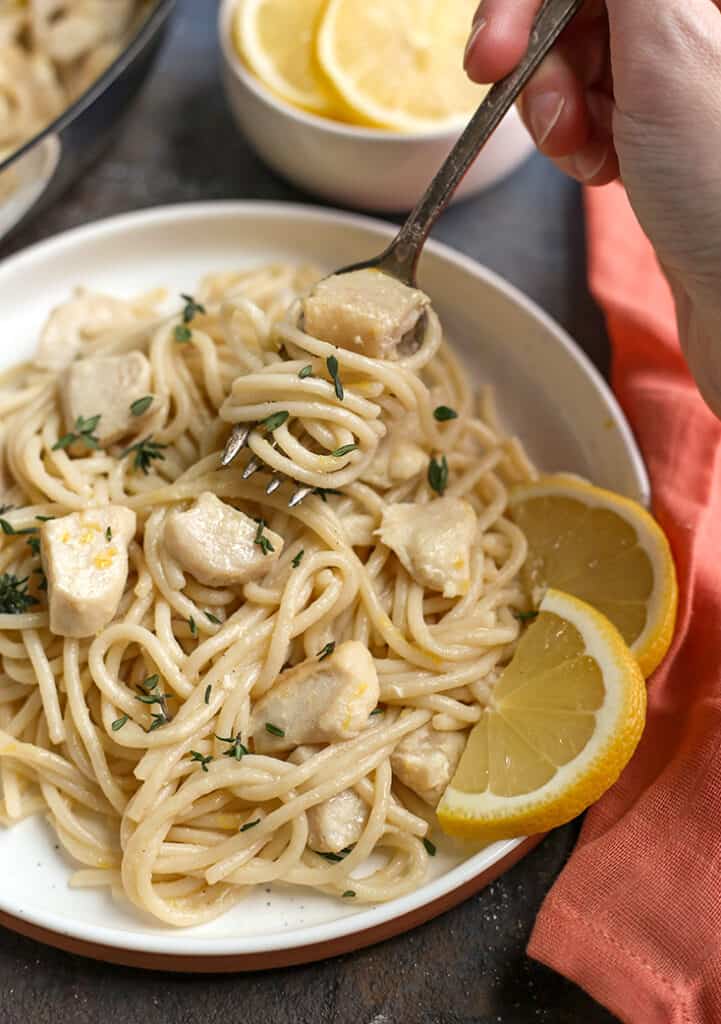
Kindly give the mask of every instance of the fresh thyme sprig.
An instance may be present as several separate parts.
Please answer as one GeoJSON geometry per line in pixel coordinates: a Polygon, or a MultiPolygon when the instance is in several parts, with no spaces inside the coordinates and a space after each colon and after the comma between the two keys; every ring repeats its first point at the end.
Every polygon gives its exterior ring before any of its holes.
{"type": "Polygon", "coordinates": [[[308,364],[299,371],[298,376],[301,379],[305,379],[309,377],[313,376],[313,368],[311,364],[308,364]]]}
{"type": "Polygon", "coordinates": [[[89,449],[99,449],[99,439],[94,433],[101,418],[101,414],[96,415],[88,418],[78,416],[74,425],[74,431],[66,434],[59,438],[57,442],[52,446],[52,450],[62,450],[66,449],[76,442],[82,442],[89,449]]]}
{"type": "Polygon", "coordinates": [[[3,534],[11,536],[31,535],[38,533],[38,527],[29,527],[21,529],[15,528],[9,521],[4,518],[0,518],[0,529],[2,529],[3,534]]]}
{"type": "Polygon", "coordinates": [[[5,573],[0,576],[0,613],[7,614],[22,614],[38,603],[37,598],[27,592],[27,585],[29,577],[20,578],[10,573],[5,573]]]}
{"type": "Polygon", "coordinates": [[[294,557],[291,561],[293,568],[297,568],[300,564],[304,555],[304,549],[301,549],[294,557]]]}
{"type": "Polygon", "coordinates": [[[241,736],[239,732],[236,736],[223,737],[216,734],[216,738],[221,742],[230,744],[229,749],[223,752],[223,755],[234,759],[240,761],[243,757],[249,753],[248,749],[241,741],[241,736]]]}
{"type": "Polygon", "coordinates": [[[269,538],[263,532],[266,526],[264,519],[258,520],[258,525],[254,541],[261,549],[264,556],[275,551],[275,549],[269,538]]]}
{"type": "Polygon", "coordinates": [[[144,704],[150,705],[159,704],[160,712],[151,713],[151,724],[147,731],[151,732],[165,724],[171,720],[167,707],[167,699],[173,695],[154,691],[156,691],[159,681],[159,674],[153,674],[138,684],[137,689],[141,690],[141,694],[136,694],[135,699],[144,704]]]}
{"type": "Polygon", "coordinates": [[[135,453],[133,462],[133,466],[136,470],[140,470],[147,476],[152,460],[157,460],[164,461],[165,457],[161,452],[168,447],[168,445],[152,441],[152,434],[148,437],[130,446],[121,453],[121,458],[126,456],[133,452],[135,453]]]}
{"type": "Polygon", "coordinates": [[[318,652],[317,657],[320,662],[331,655],[335,649],[335,640],[328,643],[318,652]]]}
{"type": "Polygon", "coordinates": [[[185,305],[182,312],[182,319],[185,324],[192,322],[197,313],[205,314],[206,310],[205,306],[195,300],[193,296],[185,293],[180,293],[180,297],[184,300],[185,305]]]}
{"type": "Polygon", "coordinates": [[[281,728],[269,722],[265,722],[265,730],[271,735],[281,738],[285,736],[285,731],[281,728]]]}
{"type": "Polygon", "coordinates": [[[194,750],[189,751],[191,761],[200,763],[202,771],[208,773],[208,765],[213,759],[213,755],[206,755],[194,750]]]}

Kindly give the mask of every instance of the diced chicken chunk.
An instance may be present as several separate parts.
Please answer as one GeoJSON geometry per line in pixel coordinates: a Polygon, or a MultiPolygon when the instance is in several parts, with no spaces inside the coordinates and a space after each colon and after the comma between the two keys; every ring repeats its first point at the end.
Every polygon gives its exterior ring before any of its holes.
{"type": "Polygon", "coordinates": [[[255,706],[251,720],[250,731],[257,753],[272,754],[304,744],[328,743],[353,738],[368,726],[368,720],[379,699],[379,683],[373,659],[366,647],[358,641],[348,641],[340,645],[333,654],[322,660],[312,658],[281,674],[276,684],[255,706]]]}
{"type": "Polygon", "coordinates": [[[391,768],[399,780],[427,803],[435,807],[453,776],[466,744],[467,736],[466,732],[447,732],[436,730],[430,723],[406,735],[398,744],[391,757],[391,768]]]}
{"type": "MultiPolygon", "coordinates": [[[[308,844],[310,848],[319,852],[338,853],[357,842],[362,833],[368,818],[368,807],[353,789],[347,789],[308,809],[307,816],[309,829],[308,844]]],[[[301,764],[323,748],[321,746],[305,745],[297,748],[289,755],[289,761],[296,764],[301,764]]]]}
{"type": "Polygon", "coordinates": [[[304,301],[304,327],[308,333],[331,344],[375,358],[397,358],[397,349],[404,336],[414,328],[430,301],[425,294],[378,270],[366,269],[329,277],[321,281],[304,301]]]}
{"type": "Polygon", "coordinates": [[[136,351],[125,354],[112,356],[92,356],[74,362],[66,371],[61,381],[61,398],[67,431],[72,432],[79,417],[87,419],[101,414],[94,432],[101,445],[109,445],[130,433],[141,430],[148,415],[152,414],[153,404],[141,416],[135,416],[130,407],[136,400],[148,396],[151,379],[151,365],[143,353],[136,351]]]}
{"type": "Polygon", "coordinates": [[[371,462],[360,478],[364,481],[380,488],[389,488],[395,484],[407,481],[427,469],[428,461],[427,452],[416,442],[400,436],[401,431],[398,427],[389,435],[382,439],[371,462]]]}
{"type": "Polygon", "coordinates": [[[156,295],[142,296],[130,302],[79,288],[70,299],[53,309],[41,333],[40,340],[33,361],[39,367],[55,371],[68,367],[83,347],[84,342],[113,330],[124,329],[145,322],[157,312],[154,307],[156,295]]]}
{"type": "Polygon", "coordinates": [[[223,586],[243,583],[262,576],[279,556],[284,544],[282,537],[240,511],[220,500],[212,492],[203,492],[186,511],[176,509],[168,515],[164,530],[164,541],[167,551],[183,570],[190,573],[200,582],[209,586],[223,586]]]}
{"type": "Polygon", "coordinates": [[[419,584],[442,593],[444,597],[452,598],[467,593],[470,583],[470,566],[471,548],[475,538],[477,521],[473,508],[467,501],[452,497],[434,499],[426,504],[402,503],[390,505],[384,511],[380,529],[376,531],[382,542],[395,553],[406,570],[419,584]]]}
{"type": "Polygon", "coordinates": [[[107,506],[86,510],[44,522],[40,529],[42,563],[47,578],[50,631],[57,635],[80,638],[94,635],[112,621],[122,597],[128,574],[128,547],[135,533],[136,517],[132,510],[119,506],[107,506]]]}

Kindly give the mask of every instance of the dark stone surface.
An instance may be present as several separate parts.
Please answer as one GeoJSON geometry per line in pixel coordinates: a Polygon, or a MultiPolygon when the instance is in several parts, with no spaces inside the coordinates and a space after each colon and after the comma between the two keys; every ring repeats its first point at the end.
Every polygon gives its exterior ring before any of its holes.
{"type": "MultiPolygon", "coordinates": [[[[524,949],[540,903],[572,849],[578,827],[571,825],[552,834],[518,866],[475,898],[424,927],[375,948],[307,967],[237,976],[177,976],[112,967],[71,956],[0,929],[0,1021],[5,1024],[225,1024],[238,1021],[260,1021],[264,1024],[511,1024],[612,1024],[613,1018],[569,982],[525,957],[524,949]]],[[[120,132],[112,150],[55,208],[0,249],[0,258],[50,234],[106,215],[158,204],[216,198],[257,198],[303,201],[307,199],[267,170],[238,136],[221,92],[215,37],[215,0],[181,0],[175,25],[157,72],[120,132]]],[[[447,212],[434,235],[499,271],[523,289],[569,329],[598,365],[607,369],[608,347],[601,317],[586,289],[582,208],[579,191],[542,160],[535,157],[504,184],[447,212]]]]}

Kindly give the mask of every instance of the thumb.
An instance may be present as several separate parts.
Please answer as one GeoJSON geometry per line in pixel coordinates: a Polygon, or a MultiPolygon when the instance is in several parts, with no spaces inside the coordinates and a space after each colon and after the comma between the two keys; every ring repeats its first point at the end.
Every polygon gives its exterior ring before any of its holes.
{"type": "Polygon", "coordinates": [[[671,118],[680,111],[690,120],[688,106],[689,96],[696,102],[717,104],[721,47],[721,0],[686,0],[682,3],[659,2],[655,0],[607,0],[616,101],[621,112],[645,120],[657,121],[660,117],[671,118]]]}

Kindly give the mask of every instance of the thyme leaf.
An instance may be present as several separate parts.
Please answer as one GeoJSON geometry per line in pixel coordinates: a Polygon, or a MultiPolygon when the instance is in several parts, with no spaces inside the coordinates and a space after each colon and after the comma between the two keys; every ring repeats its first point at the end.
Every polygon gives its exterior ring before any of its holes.
{"type": "Polygon", "coordinates": [[[329,373],[333,381],[336,395],[339,401],[343,401],[344,397],[344,389],[339,374],[339,366],[337,358],[331,355],[326,359],[326,365],[329,373]]]}
{"type": "Polygon", "coordinates": [[[427,477],[430,487],[441,496],[444,494],[448,483],[448,464],[445,454],[438,461],[435,457],[430,460],[427,477]]]}
{"type": "Polygon", "coordinates": [[[268,416],[264,420],[260,421],[259,426],[264,428],[267,433],[271,433],[284,423],[289,417],[289,411],[282,410],[268,416]]]}
{"type": "Polygon", "coordinates": [[[354,443],[350,443],[352,444],[347,444],[336,449],[330,454],[334,457],[340,458],[358,449],[358,445],[354,443]]]}
{"type": "Polygon", "coordinates": [[[443,422],[452,420],[458,418],[458,413],[453,409],[447,406],[442,405],[435,408],[433,415],[438,422],[443,422]]]}
{"type": "Polygon", "coordinates": [[[137,399],[130,404],[129,409],[133,416],[138,417],[144,414],[150,407],[154,400],[154,396],[150,395],[145,396],[137,399]]]}
{"type": "Polygon", "coordinates": [[[317,657],[320,662],[332,654],[335,648],[335,640],[328,643],[318,652],[317,657]]]}

